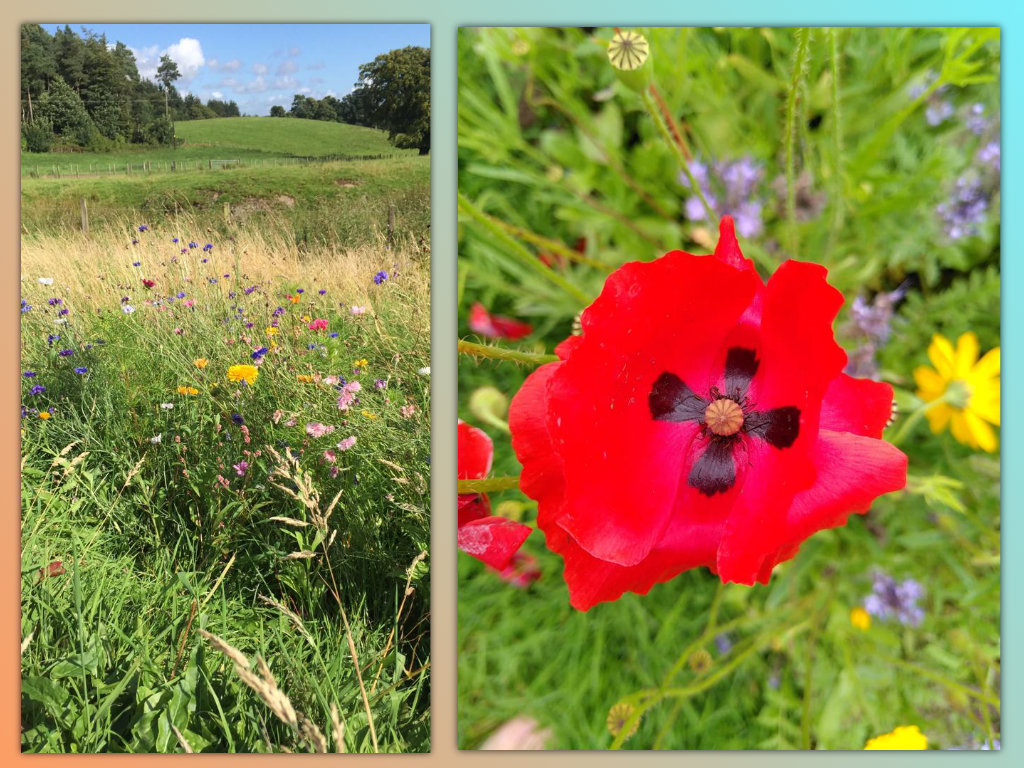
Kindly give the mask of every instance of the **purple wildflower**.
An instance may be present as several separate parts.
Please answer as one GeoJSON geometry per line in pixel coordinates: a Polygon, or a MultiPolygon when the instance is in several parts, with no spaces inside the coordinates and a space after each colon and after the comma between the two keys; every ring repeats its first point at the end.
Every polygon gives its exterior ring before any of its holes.
{"type": "Polygon", "coordinates": [[[881,620],[886,621],[894,618],[904,625],[911,626],[919,626],[924,618],[924,610],[917,605],[917,601],[923,597],[924,589],[916,580],[908,579],[898,584],[892,577],[880,571],[875,573],[872,593],[864,599],[864,608],[873,616],[881,620]]]}
{"type": "MultiPolygon", "coordinates": [[[[762,214],[764,202],[755,196],[764,176],[764,166],[751,156],[744,156],[734,161],[720,161],[710,165],[698,160],[691,161],[689,169],[712,211],[708,212],[700,198],[695,192],[685,200],[684,208],[687,218],[694,221],[705,221],[728,215],[734,218],[737,231],[744,237],[755,237],[763,231],[762,214]]],[[[689,187],[689,180],[685,173],[680,173],[680,182],[689,187]]]]}

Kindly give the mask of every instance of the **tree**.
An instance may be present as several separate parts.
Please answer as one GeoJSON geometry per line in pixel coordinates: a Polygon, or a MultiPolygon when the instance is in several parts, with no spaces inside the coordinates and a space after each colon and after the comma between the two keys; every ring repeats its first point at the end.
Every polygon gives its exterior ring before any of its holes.
{"type": "Polygon", "coordinates": [[[39,115],[51,124],[53,132],[66,140],[74,141],[83,146],[87,145],[92,137],[95,127],[79,95],[58,75],[52,83],[50,89],[39,98],[39,115]]]}
{"type": "Polygon", "coordinates": [[[270,117],[285,117],[287,113],[284,108],[280,105],[273,105],[270,110],[270,117]]]}
{"type": "Polygon", "coordinates": [[[378,56],[373,62],[359,66],[360,78],[356,88],[365,100],[365,107],[371,124],[388,132],[390,141],[398,148],[417,148],[421,155],[429,153],[430,143],[430,49],[421,47],[409,46],[378,56]]]}
{"type": "Polygon", "coordinates": [[[52,38],[39,24],[27,24],[21,26],[21,90],[25,95],[29,123],[34,121],[33,97],[38,98],[46,89],[49,83],[56,75],[57,70],[54,56],[52,38]]]}
{"type": "Polygon", "coordinates": [[[157,72],[157,80],[163,85],[165,94],[165,115],[169,117],[168,95],[169,95],[172,83],[179,79],[181,76],[176,64],[168,55],[165,54],[161,57],[157,72]]]}

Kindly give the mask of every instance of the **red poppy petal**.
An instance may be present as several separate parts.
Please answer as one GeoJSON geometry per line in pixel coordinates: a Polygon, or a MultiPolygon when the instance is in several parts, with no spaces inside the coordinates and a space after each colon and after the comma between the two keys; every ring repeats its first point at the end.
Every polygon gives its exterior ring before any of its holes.
{"type": "Polygon", "coordinates": [[[459,549],[493,568],[501,570],[508,566],[512,557],[532,531],[530,527],[502,517],[491,516],[470,522],[458,529],[458,543],[459,549]]]}
{"type": "Polygon", "coordinates": [[[530,334],[533,329],[531,324],[506,317],[491,314],[481,303],[477,302],[471,306],[469,317],[467,322],[471,330],[479,335],[491,338],[502,338],[512,340],[516,340],[530,334]]]}
{"type": "Polygon", "coordinates": [[[492,316],[492,320],[495,330],[499,337],[509,340],[517,340],[526,336],[532,333],[533,327],[530,323],[500,316],[492,316]]]}
{"type": "Polygon", "coordinates": [[[493,443],[490,437],[483,431],[460,420],[458,424],[458,480],[485,478],[490,471],[493,458],[493,443]]]}
{"type": "Polygon", "coordinates": [[[784,550],[773,558],[773,565],[794,556],[799,543],[818,531],[845,525],[850,513],[865,513],[878,496],[903,489],[906,485],[907,457],[899,449],[885,441],[844,432],[837,432],[822,429],[814,453],[814,460],[817,470],[817,481],[812,487],[796,495],[786,519],[787,536],[796,546],[790,545],[788,553],[784,550]]]}
{"type": "Polygon", "coordinates": [[[722,581],[752,584],[763,570],[766,559],[786,542],[785,516],[795,494],[811,486],[816,478],[811,452],[817,440],[820,404],[830,382],[838,376],[846,362],[846,355],[835,342],[831,325],[842,303],[842,294],[827,284],[825,268],[809,263],[786,261],[769,280],[763,295],[758,372],[751,381],[750,396],[761,414],[777,409],[799,409],[799,432],[788,447],[778,448],[753,436],[746,441],[749,467],[738,504],[731,513],[718,555],[717,568],[722,581]]]}
{"type": "Polygon", "coordinates": [[[820,424],[821,429],[848,432],[874,438],[880,438],[892,414],[893,390],[888,383],[856,378],[841,373],[829,384],[822,406],[820,424]]]}
{"type": "Polygon", "coordinates": [[[490,515],[491,509],[488,497],[484,494],[458,494],[458,528],[470,522],[490,515]]]}
{"type": "Polygon", "coordinates": [[[588,553],[566,534],[545,530],[548,547],[564,558],[564,578],[569,589],[571,606],[585,612],[598,603],[617,600],[627,591],[645,596],[654,585],[670,580],[686,570],[700,566],[714,567],[716,548],[722,532],[722,524],[671,525],[649,556],[634,566],[622,566],[595,558],[588,553]]]}
{"type": "Polygon", "coordinates": [[[749,270],[756,273],[753,261],[744,257],[742,253],[735,235],[734,223],[732,217],[724,216],[720,222],[719,239],[713,256],[732,267],[742,270],[749,270]]]}
{"type": "Polygon", "coordinates": [[[556,453],[573,461],[565,462],[566,506],[560,523],[592,556],[624,566],[635,565],[648,555],[669,521],[681,483],[689,471],[684,460],[694,433],[693,426],[652,420],[648,400],[652,385],[667,370],[684,380],[707,381],[712,362],[724,338],[751,301],[760,283],[753,270],[739,271],[716,259],[675,251],[651,263],[629,263],[608,277],[601,295],[583,314],[584,334],[565,361],[550,378],[548,429],[556,453]]]}
{"type": "Polygon", "coordinates": [[[483,336],[493,338],[496,334],[492,323],[490,314],[481,303],[476,302],[471,306],[467,323],[469,327],[473,332],[483,336]]]}
{"type": "Polygon", "coordinates": [[[511,401],[509,412],[509,425],[512,436],[512,446],[523,468],[519,480],[520,489],[529,497],[538,499],[555,489],[554,485],[561,487],[562,462],[554,451],[547,427],[547,388],[550,380],[562,363],[556,362],[541,366],[528,377],[511,401]]]}

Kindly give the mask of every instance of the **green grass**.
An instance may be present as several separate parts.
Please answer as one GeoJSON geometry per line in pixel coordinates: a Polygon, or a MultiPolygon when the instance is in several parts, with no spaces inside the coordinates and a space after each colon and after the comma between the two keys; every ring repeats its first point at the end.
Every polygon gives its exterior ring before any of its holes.
{"type": "Polygon", "coordinates": [[[36,153],[21,151],[22,174],[53,174],[55,166],[62,175],[124,173],[126,164],[131,164],[133,172],[140,172],[145,161],[157,168],[175,162],[190,169],[208,167],[208,160],[237,160],[268,163],[284,158],[314,158],[330,156],[391,155],[416,155],[415,151],[398,149],[389,144],[386,132],[364,127],[310,120],[261,117],[243,117],[177,122],[176,133],[181,144],[178,148],[130,146],[112,152],[36,153]]]}
{"type": "Polygon", "coordinates": [[[231,225],[291,230],[297,243],[328,243],[348,248],[377,241],[387,226],[389,205],[396,209],[396,238],[414,243],[426,242],[429,236],[430,158],[410,156],[378,161],[322,163],[298,166],[230,168],[196,173],[159,173],[113,178],[22,179],[22,230],[32,234],[45,234],[81,228],[80,200],[87,200],[90,226],[95,230],[122,220],[129,211],[140,223],[163,224],[182,214],[196,217],[199,226],[227,233],[231,225]],[[224,222],[224,204],[232,206],[232,223],[224,222]]]}
{"type": "Polygon", "coordinates": [[[329,751],[425,751],[429,749],[429,560],[422,560],[429,546],[429,378],[417,372],[429,363],[429,268],[419,254],[370,248],[302,253],[282,235],[241,228],[230,241],[213,238],[214,250],[179,253],[170,236],[207,241],[206,233],[183,218],[174,231],[153,224],[134,247],[122,244],[127,223],[82,238],[74,234],[25,237],[22,250],[23,296],[33,309],[22,315],[22,367],[38,376],[24,379],[22,437],[22,750],[29,752],[181,752],[186,742],[194,751],[258,752],[314,751],[320,739],[278,717],[199,629],[222,638],[252,661],[263,658],[292,707],[322,733],[329,751]],[[229,382],[225,372],[261,345],[271,347],[251,387],[229,382]],[[362,382],[359,404],[342,412],[328,374],[362,382]],[[326,319],[336,336],[308,329],[304,316],[326,319]],[[320,439],[306,434],[309,422],[332,425],[336,431],[320,439]],[[62,323],[48,299],[55,297],[70,311],[62,323]],[[333,446],[349,435],[358,439],[347,452],[333,446]],[[390,279],[376,286],[372,276],[383,268],[390,279]],[[351,315],[351,305],[367,306],[366,315],[351,315]],[[157,281],[152,291],[140,284],[143,277],[157,281]],[[122,312],[124,295],[136,312],[122,312]],[[334,707],[342,730],[331,726],[334,707]]]}
{"type": "MultiPolygon", "coordinates": [[[[868,515],[808,539],[795,559],[776,568],[769,586],[723,588],[705,568],[690,571],[641,597],[630,594],[581,614],[570,608],[559,560],[536,530],[523,546],[542,572],[529,588],[514,588],[465,554],[459,562],[459,746],[476,749],[503,723],[525,714],[552,731],[552,749],[604,749],[614,745],[607,714],[620,701],[642,714],[638,731],[620,746],[636,749],[862,749],[867,739],[903,725],[918,725],[933,748],[973,747],[1000,735],[1000,456],[978,453],[920,424],[900,446],[909,456],[908,490],[878,499],[868,515]],[[875,620],[865,633],[852,626],[849,612],[871,592],[875,569],[923,584],[925,620],[917,627],[875,620]]],[[[802,51],[798,29],[642,29],[652,52],[647,65],[692,154],[707,162],[749,159],[763,174],[746,198],[761,202],[761,231],[739,242],[766,277],[788,256],[823,263],[847,302],[835,327],[838,341],[853,352],[866,342],[851,329],[851,303],[905,285],[907,291],[875,356],[880,377],[894,385],[902,414],[918,407],[912,375],[934,334],[977,332],[983,352],[999,345],[1000,246],[999,179],[975,154],[999,135],[999,40],[963,30],[867,29],[811,30],[802,51]],[[957,239],[947,236],[937,210],[963,174],[985,182],[987,207],[974,233],[957,239]],[[930,101],[952,104],[954,116],[935,127],[925,117],[930,101]],[[945,90],[917,99],[910,93],[931,71],[945,90]],[[988,123],[979,136],[966,127],[971,106],[983,104],[988,123]]],[[[599,293],[608,272],[631,260],[651,260],[675,248],[703,254],[714,248],[716,224],[686,215],[689,190],[676,148],[667,142],[642,98],[618,79],[606,56],[611,28],[462,29],[459,40],[459,309],[465,319],[473,302],[534,324],[534,334],[518,342],[490,341],[504,348],[545,355],[570,334],[577,312],[599,293]]],[[[500,419],[484,419],[469,408],[472,394],[486,385],[513,397],[532,367],[462,356],[459,369],[459,416],[494,439],[493,477],[517,476],[521,470],[500,419]]],[[[490,495],[495,512],[535,525],[536,503],[514,489],[490,495]]],[[[479,341],[462,320],[459,337],[479,341]]]]}

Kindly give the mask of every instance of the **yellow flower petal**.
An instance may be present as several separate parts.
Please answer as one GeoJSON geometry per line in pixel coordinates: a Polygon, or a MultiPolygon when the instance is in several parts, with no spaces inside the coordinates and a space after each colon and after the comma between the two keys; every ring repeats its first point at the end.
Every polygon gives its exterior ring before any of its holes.
{"type": "Polygon", "coordinates": [[[984,420],[996,426],[1000,426],[1000,396],[998,390],[995,393],[987,394],[983,396],[976,395],[971,398],[968,404],[968,409],[984,420]]]}
{"type": "Polygon", "coordinates": [[[869,750],[926,750],[928,742],[927,737],[921,733],[917,726],[899,726],[893,732],[876,737],[868,741],[864,749],[869,750]]]}
{"type": "Polygon", "coordinates": [[[944,403],[925,410],[925,415],[929,422],[933,434],[940,434],[947,426],[953,413],[953,409],[947,404],[944,403]]]}
{"type": "Polygon", "coordinates": [[[950,428],[953,435],[956,440],[961,443],[975,449],[979,447],[969,427],[962,411],[954,411],[952,415],[950,428]]]}
{"type": "Polygon", "coordinates": [[[1000,368],[1001,356],[1000,347],[996,347],[985,354],[981,359],[973,368],[971,372],[971,377],[984,378],[994,377],[1000,375],[1000,368]]]}
{"type": "Polygon", "coordinates": [[[955,352],[951,343],[948,339],[940,334],[935,334],[929,347],[928,352],[928,356],[937,372],[946,380],[952,379],[954,371],[955,352]]]}
{"type": "Polygon", "coordinates": [[[966,332],[959,337],[957,344],[955,364],[955,376],[958,378],[965,378],[978,360],[979,348],[979,343],[976,334],[972,332],[966,332]]]}
{"type": "Polygon", "coordinates": [[[964,420],[974,439],[977,446],[990,453],[995,452],[998,444],[997,439],[991,427],[974,413],[970,409],[963,412],[964,420]]]}
{"type": "Polygon", "coordinates": [[[942,395],[946,387],[946,381],[934,370],[926,366],[919,366],[913,371],[914,378],[919,388],[918,394],[926,403],[936,399],[942,395]]]}

